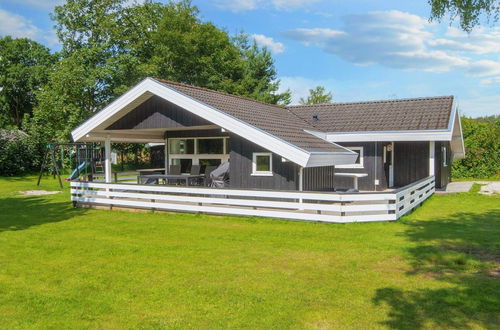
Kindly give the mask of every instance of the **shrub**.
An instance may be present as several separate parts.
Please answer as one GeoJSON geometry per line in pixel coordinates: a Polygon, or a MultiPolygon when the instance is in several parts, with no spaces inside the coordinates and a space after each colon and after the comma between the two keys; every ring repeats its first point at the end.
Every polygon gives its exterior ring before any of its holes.
{"type": "Polygon", "coordinates": [[[464,159],[460,159],[455,161],[452,166],[452,174],[453,178],[488,178],[498,175],[500,171],[500,120],[480,121],[469,118],[462,117],[461,119],[466,155],[464,159]]]}
{"type": "Polygon", "coordinates": [[[5,176],[10,176],[22,174],[27,172],[33,170],[37,163],[38,159],[34,144],[26,133],[18,130],[10,130],[0,129],[0,175],[5,176]]]}

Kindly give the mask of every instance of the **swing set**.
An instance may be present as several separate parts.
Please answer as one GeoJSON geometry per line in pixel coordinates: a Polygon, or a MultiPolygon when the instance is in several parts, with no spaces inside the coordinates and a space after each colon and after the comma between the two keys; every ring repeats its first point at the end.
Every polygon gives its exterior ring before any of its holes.
{"type": "Polygon", "coordinates": [[[39,186],[42,177],[45,170],[51,170],[54,177],[58,177],[60,187],[63,188],[63,186],[60,174],[60,168],[65,168],[65,160],[69,161],[70,166],[73,170],[69,176],[64,180],[69,181],[78,179],[83,176],[85,178],[91,177],[96,174],[104,174],[104,154],[102,146],[96,143],[47,143],[46,150],[42,162],[38,179],[37,186],[39,186]]]}

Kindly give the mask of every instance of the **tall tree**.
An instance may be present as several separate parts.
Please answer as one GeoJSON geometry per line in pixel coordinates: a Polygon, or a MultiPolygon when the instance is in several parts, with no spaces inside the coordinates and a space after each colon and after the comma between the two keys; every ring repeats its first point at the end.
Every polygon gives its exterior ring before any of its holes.
{"type": "Polygon", "coordinates": [[[427,0],[431,6],[431,20],[441,21],[445,17],[449,16],[451,21],[452,21],[458,18],[461,29],[470,33],[475,26],[479,25],[483,16],[489,21],[498,22],[500,11],[500,2],[497,0],[427,0]]]}
{"type": "Polygon", "coordinates": [[[46,82],[50,68],[54,61],[54,57],[46,47],[32,40],[25,38],[13,38],[7,36],[0,39],[0,85],[2,89],[0,92],[0,129],[9,126],[20,127],[23,119],[26,114],[31,114],[36,102],[35,92],[46,82]]]}
{"type": "Polygon", "coordinates": [[[243,76],[239,84],[240,89],[237,93],[241,95],[247,96],[263,102],[274,104],[286,105],[291,102],[291,94],[289,90],[279,93],[279,86],[280,82],[277,78],[277,73],[274,64],[274,60],[270,52],[267,48],[260,48],[254,40],[251,41],[247,34],[241,33],[233,39],[235,44],[239,49],[243,63],[243,76]]]}
{"type": "Polygon", "coordinates": [[[306,99],[302,98],[300,98],[299,103],[302,104],[314,104],[331,103],[332,101],[332,92],[326,92],[326,88],[322,86],[318,86],[313,89],[309,89],[309,95],[306,99]]]}
{"type": "Polygon", "coordinates": [[[39,133],[52,136],[57,132],[57,138],[69,137],[70,130],[136,83],[147,76],[157,77],[252,97],[271,103],[286,103],[290,93],[277,93],[279,85],[272,58],[267,50],[248,43],[248,37],[235,41],[227,33],[209,22],[203,22],[199,17],[198,9],[187,0],[170,1],[165,4],[149,0],[131,5],[128,0],[67,0],[66,4],[56,7],[53,17],[56,23],[57,34],[63,46],[61,52],[62,59],[50,75],[48,83],[39,93],[40,103],[32,121],[35,127],[41,122],[49,123],[54,127],[39,133]]]}

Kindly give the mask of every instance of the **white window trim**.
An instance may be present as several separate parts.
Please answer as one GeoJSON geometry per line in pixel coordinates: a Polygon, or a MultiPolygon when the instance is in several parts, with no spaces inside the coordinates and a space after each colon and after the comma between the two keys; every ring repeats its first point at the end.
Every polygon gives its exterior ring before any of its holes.
{"type": "Polygon", "coordinates": [[[168,138],[169,143],[174,140],[186,140],[190,139],[194,140],[194,154],[172,154],[167,151],[168,155],[169,163],[170,165],[174,165],[174,160],[181,159],[192,159],[192,165],[199,165],[200,159],[220,159],[221,163],[228,162],[230,155],[226,153],[222,154],[198,154],[198,141],[196,140],[203,139],[224,139],[223,144],[224,148],[223,152],[226,152],[227,148],[227,145],[229,137],[190,137],[172,138],[168,138]]]}
{"type": "Polygon", "coordinates": [[[252,171],[251,175],[254,176],[273,176],[272,167],[273,169],[272,162],[272,153],[270,152],[254,152],[252,155],[252,171]],[[269,161],[270,168],[270,171],[257,171],[257,167],[256,160],[257,156],[269,156],[270,163],[269,161]]]}
{"type": "Polygon", "coordinates": [[[364,168],[364,147],[346,147],[349,149],[354,151],[355,150],[360,151],[359,160],[360,163],[358,164],[354,164],[340,165],[334,166],[337,168],[364,168]]]}

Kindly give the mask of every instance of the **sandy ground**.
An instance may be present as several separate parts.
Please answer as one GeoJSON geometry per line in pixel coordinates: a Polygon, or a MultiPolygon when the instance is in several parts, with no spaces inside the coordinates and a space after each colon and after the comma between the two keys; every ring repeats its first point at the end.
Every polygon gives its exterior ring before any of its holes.
{"type": "Polygon", "coordinates": [[[26,191],[20,191],[20,194],[25,195],[35,196],[46,195],[50,195],[60,193],[60,191],[55,191],[37,190],[28,190],[26,191]]]}

